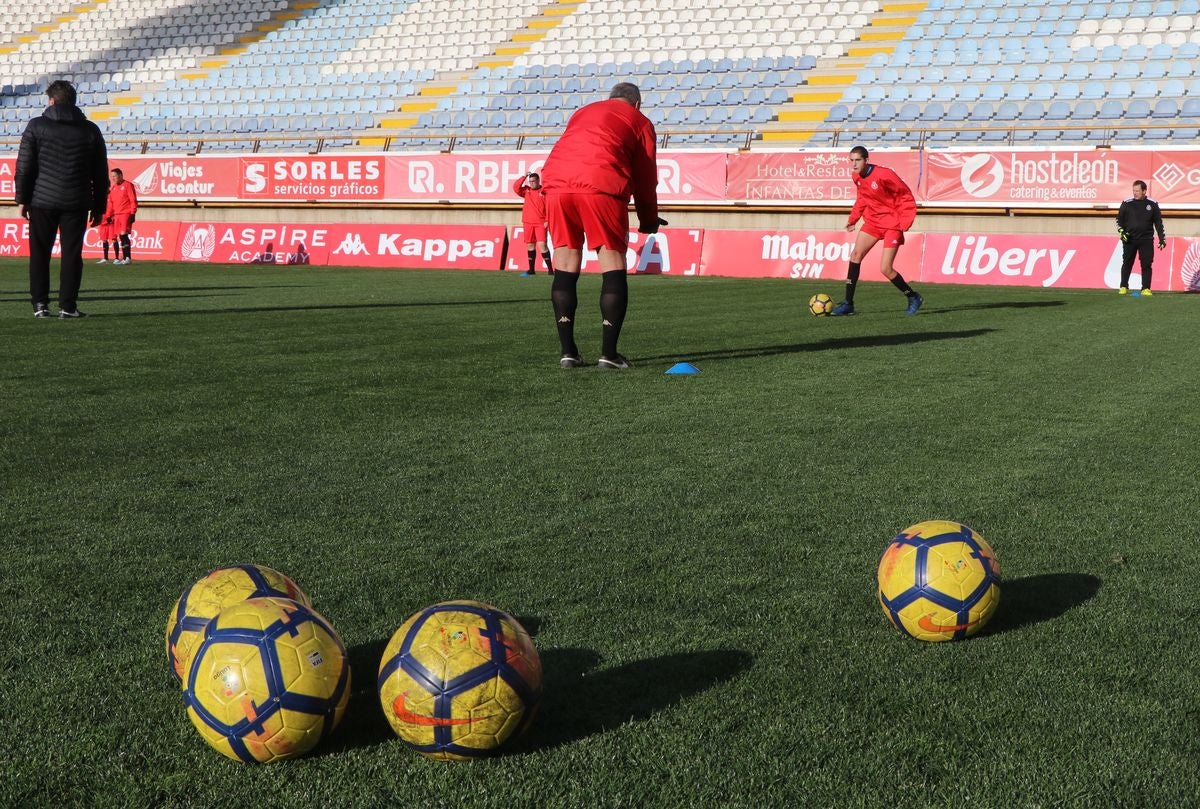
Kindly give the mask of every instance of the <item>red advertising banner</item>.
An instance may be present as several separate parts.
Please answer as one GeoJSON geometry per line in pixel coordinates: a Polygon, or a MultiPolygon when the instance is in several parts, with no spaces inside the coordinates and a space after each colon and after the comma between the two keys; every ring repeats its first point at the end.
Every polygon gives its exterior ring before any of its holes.
{"type": "Polygon", "coordinates": [[[1042,236],[1026,234],[992,234],[970,235],[937,233],[926,236],[924,266],[921,278],[925,282],[1078,288],[1118,288],[1122,253],[1120,240],[1114,237],[1092,236],[1042,236]]]}
{"type": "Polygon", "coordinates": [[[1034,151],[994,150],[990,151],[934,152],[927,153],[922,200],[926,202],[947,203],[964,206],[1043,207],[1070,207],[1115,206],[1130,195],[1133,181],[1151,177],[1152,152],[1117,152],[1101,150],[1064,150],[1034,151]]]}
{"type": "Polygon", "coordinates": [[[0,219],[0,257],[20,257],[29,255],[29,223],[23,219],[15,218],[13,219],[0,219]]]}
{"type": "MultiPolygon", "coordinates": [[[[165,222],[138,218],[133,227],[131,235],[132,254],[135,260],[168,261],[176,260],[177,254],[177,242],[181,224],[176,221],[165,222]]],[[[85,234],[83,253],[84,258],[96,258],[104,255],[97,228],[89,228],[85,234]]],[[[115,258],[115,247],[111,255],[115,258]]]]}
{"type": "Polygon", "coordinates": [[[164,156],[156,157],[109,154],[109,168],[121,168],[126,178],[134,183],[141,201],[235,200],[239,198],[238,157],[198,157],[164,156]]]}
{"type": "MultiPolygon", "coordinates": [[[[704,232],[703,252],[700,275],[740,277],[768,277],[798,279],[830,279],[841,281],[845,279],[850,255],[857,233],[844,231],[746,231],[709,229],[704,232]]],[[[918,278],[925,235],[917,233],[908,233],[905,244],[897,253],[896,269],[908,278],[918,278]]],[[[862,267],[861,280],[885,280],[879,270],[882,250],[878,248],[869,253],[862,267]]]]}
{"type": "Polygon", "coordinates": [[[330,155],[255,156],[239,158],[240,199],[284,200],[308,200],[324,202],[378,200],[384,199],[386,158],[378,155],[330,155]]]}
{"type": "MultiPolygon", "coordinates": [[[[856,191],[851,179],[849,150],[836,150],[731,154],[728,159],[727,188],[727,200],[764,204],[852,205],[856,197],[856,191]]],[[[919,200],[920,153],[915,151],[879,151],[870,153],[871,162],[893,168],[910,187],[919,200]]]]}
{"type": "MultiPolygon", "coordinates": [[[[700,275],[700,260],[704,237],[704,230],[688,230],[667,228],[651,234],[633,232],[629,233],[629,250],[625,252],[625,265],[630,271],[650,275],[700,275]]],[[[512,227],[509,242],[509,255],[504,264],[504,270],[521,272],[530,269],[523,226],[512,227]]],[[[596,262],[596,253],[584,246],[582,271],[587,272],[600,272],[600,267],[596,262]]],[[[543,270],[540,255],[534,266],[539,271],[543,270]]]]}
{"type": "MultiPolygon", "coordinates": [[[[416,154],[387,156],[386,198],[394,200],[432,201],[513,202],[516,196],[511,189],[517,179],[532,171],[539,171],[548,153],[512,152],[506,153],[416,154]]],[[[659,184],[658,191],[660,202],[683,201],[723,201],[725,197],[725,173],[726,153],[673,153],[663,152],[658,155],[659,184]]]]}
{"type": "MultiPolygon", "coordinates": [[[[1135,179],[1143,179],[1148,185],[1148,194],[1167,209],[1173,205],[1200,206],[1200,150],[1157,150],[1152,153],[1153,171],[1147,176],[1135,179]]],[[[0,175],[0,185],[4,177],[0,175]]]]}
{"type": "MultiPolygon", "coordinates": [[[[630,273],[653,274],[690,275],[699,274],[705,231],[701,229],[664,229],[655,234],[629,233],[629,246],[626,256],[626,265],[630,273]]],[[[524,227],[516,226],[511,229],[508,254],[504,270],[524,272],[528,267],[524,227]]],[[[600,272],[595,253],[585,247],[581,269],[585,272],[600,272]]],[[[540,272],[544,268],[540,256],[536,259],[535,268],[540,272]]]]}
{"type": "Polygon", "coordinates": [[[0,198],[7,203],[15,198],[15,186],[14,182],[15,166],[16,161],[15,157],[0,157],[0,198]]]}
{"type": "Polygon", "coordinates": [[[178,259],[187,262],[250,264],[327,265],[408,268],[499,269],[505,232],[503,226],[324,224],[240,223],[190,223],[180,227],[178,259]]]}
{"type": "MultiPolygon", "coordinates": [[[[164,222],[139,219],[133,227],[131,243],[135,259],[160,261],[165,260],[175,260],[177,253],[177,240],[180,224],[176,221],[164,222]]],[[[29,256],[29,223],[22,219],[0,219],[0,257],[29,256]]],[[[85,233],[83,252],[84,258],[96,258],[103,255],[97,228],[89,227],[85,233]]],[[[57,239],[51,254],[56,257],[61,254],[57,239]]]]}
{"type": "MultiPolygon", "coordinates": [[[[1168,240],[1172,246],[1170,281],[1167,288],[1171,291],[1188,292],[1200,292],[1200,239],[1194,238],[1172,238],[1168,240]]],[[[1161,287],[1160,283],[1156,280],[1154,287],[1161,287]]]]}

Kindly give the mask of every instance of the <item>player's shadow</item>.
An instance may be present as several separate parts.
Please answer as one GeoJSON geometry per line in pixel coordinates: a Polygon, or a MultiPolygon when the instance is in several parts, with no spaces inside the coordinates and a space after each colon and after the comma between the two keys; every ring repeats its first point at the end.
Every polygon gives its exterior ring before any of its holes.
{"type": "Polygon", "coordinates": [[[388,642],[387,638],[353,646],[347,650],[351,668],[351,693],[342,721],[326,742],[317,748],[315,755],[334,754],[354,749],[373,746],[397,739],[381,709],[376,685],[378,668],[383,651],[388,642]]]}
{"type": "Polygon", "coordinates": [[[1029,576],[1011,580],[1004,580],[1001,586],[1001,599],[997,613],[984,631],[985,634],[995,634],[1021,629],[1028,626],[1057,618],[1067,611],[1086,602],[1095,596],[1103,583],[1098,577],[1086,574],[1070,573],[1051,573],[1029,576]]]}
{"type": "Polygon", "coordinates": [[[799,353],[831,350],[886,347],[944,340],[972,338],[988,334],[997,330],[990,328],[953,331],[904,333],[880,335],[867,335],[825,339],[809,343],[741,348],[635,357],[640,362],[659,360],[703,360],[708,361],[745,359],[799,353]]]}
{"type": "Polygon", "coordinates": [[[694,695],[735,677],[753,665],[752,655],[739,650],[724,650],[678,653],[633,662],[611,668],[598,668],[602,661],[599,654],[590,649],[561,648],[542,650],[544,693],[542,706],[530,729],[513,749],[514,753],[555,748],[634,722],[643,721],[694,695]]]}
{"type": "Polygon", "coordinates": [[[965,311],[1000,309],[1029,309],[1064,306],[1067,302],[1059,299],[1049,301],[1008,301],[968,304],[936,308],[927,308],[922,310],[922,315],[943,314],[965,311]]]}
{"type": "Polygon", "coordinates": [[[237,314],[262,314],[306,311],[403,309],[417,307],[496,306],[516,304],[544,303],[544,298],[531,299],[442,301],[344,304],[240,307],[104,313],[105,318],[190,315],[237,314]]]}

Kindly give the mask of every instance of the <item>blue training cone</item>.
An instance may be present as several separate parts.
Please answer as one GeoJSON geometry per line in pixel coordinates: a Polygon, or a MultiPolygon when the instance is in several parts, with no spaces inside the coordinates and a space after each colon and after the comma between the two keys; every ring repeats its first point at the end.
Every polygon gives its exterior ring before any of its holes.
{"type": "Polygon", "coordinates": [[[700,369],[690,363],[682,362],[674,365],[664,373],[668,375],[695,375],[700,373],[700,369]]]}

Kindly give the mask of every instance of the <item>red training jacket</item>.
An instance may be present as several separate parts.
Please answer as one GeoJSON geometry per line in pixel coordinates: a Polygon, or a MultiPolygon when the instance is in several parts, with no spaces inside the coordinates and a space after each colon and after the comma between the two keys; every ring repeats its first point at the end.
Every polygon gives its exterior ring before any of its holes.
{"type": "Polygon", "coordinates": [[[907,231],[912,225],[917,213],[915,198],[906,183],[891,169],[879,165],[869,164],[866,178],[855,172],[852,178],[857,190],[857,198],[846,225],[853,225],[861,218],[865,219],[864,223],[874,231],[891,230],[907,231]]]}
{"type": "Polygon", "coordinates": [[[105,214],[106,218],[116,215],[135,215],[138,207],[137,195],[133,182],[124,181],[120,183],[113,183],[110,187],[105,214]]]}
{"type": "Polygon", "coordinates": [[[540,173],[545,194],[604,194],[627,201],[632,195],[639,220],[646,223],[656,222],[658,215],[657,193],[656,136],[654,126],[646,116],[626,101],[618,98],[591,103],[579,109],[571,116],[563,133],[555,144],[540,173]]]}
{"type": "Polygon", "coordinates": [[[522,218],[523,225],[545,225],[547,220],[544,191],[540,188],[535,191],[524,185],[526,178],[522,177],[517,179],[513,187],[514,192],[524,198],[522,218]]]}

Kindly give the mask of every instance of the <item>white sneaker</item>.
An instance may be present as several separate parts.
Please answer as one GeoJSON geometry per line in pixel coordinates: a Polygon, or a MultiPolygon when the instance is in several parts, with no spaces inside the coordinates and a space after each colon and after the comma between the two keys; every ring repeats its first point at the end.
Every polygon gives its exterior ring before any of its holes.
{"type": "Polygon", "coordinates": [[[102,258],[95,263],[100,264],[104,264],[109,263],[107,259],[102,258]]]}
{"type": "Polygon", "coordinates": [[[117,259],[112,262],[113,265],[123,265],[127,263],[127,261],[122,259],[117,259]]]}

